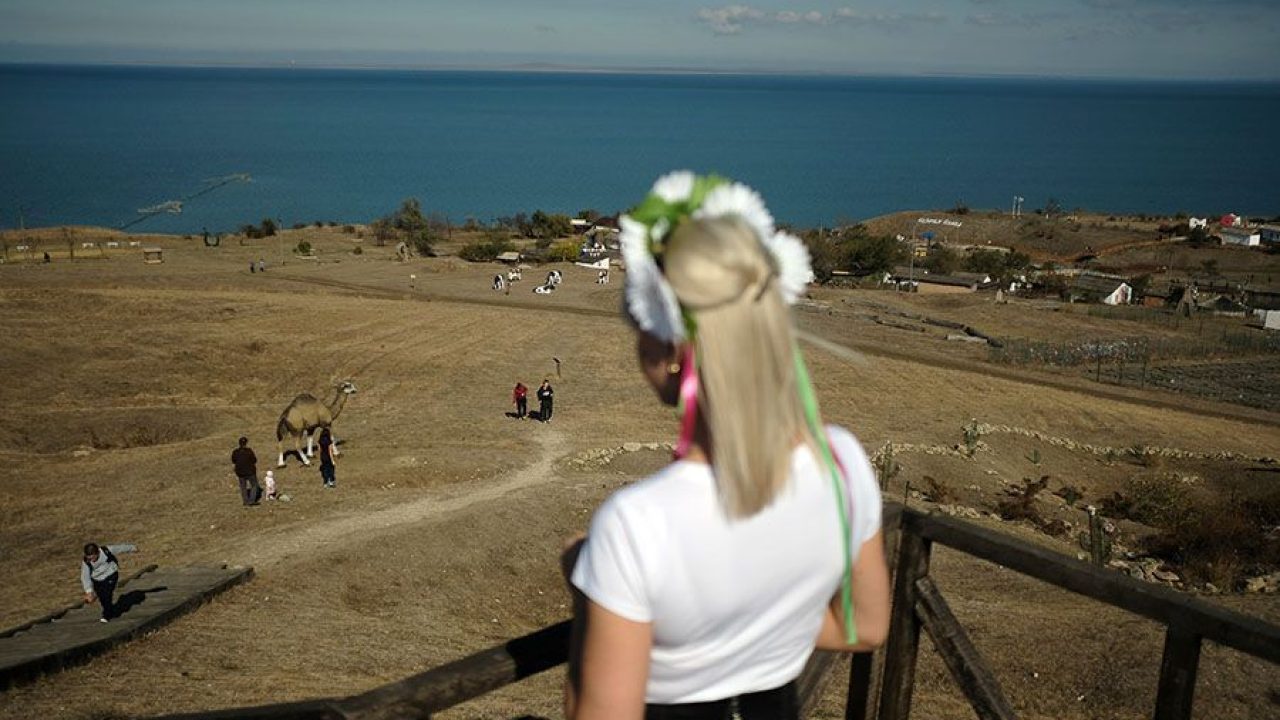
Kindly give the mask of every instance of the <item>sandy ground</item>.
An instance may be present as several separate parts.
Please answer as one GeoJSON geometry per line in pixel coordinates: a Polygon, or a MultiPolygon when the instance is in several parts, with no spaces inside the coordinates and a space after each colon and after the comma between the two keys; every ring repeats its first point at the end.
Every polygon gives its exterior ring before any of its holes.
{"type": "MultiPolygon", "coordinates": [[[[632,333],[617,315],[621,285],[596,286],[592,271],[566,266],[564,289],[549,298],[531,294],[533,271],[507,296],[487,289],[496,266],[472,266],[447,258],[395,263],[386,247],[351,255],[352,239],[330,229],[308,234],[321,260],[270,262],[266,275],[248,274],[247,264],[276,245],[203,247],[196,242],[166,239],[166,263],[149,267],[127,253],[100,260],[0,266],[0,365],[8,370],[0,428],[0,459],[7,467],[0,489],[0,537],[9,576],[0,587],[0,626],[15,624],[75,599],[79,545],[88,540],[138,542],[143,552],[125,559],[125,572],[146,563],[228,562],[255,566],[258,577],[168,627],[90,663],[0,695],[0,717],[106,718],[351,694],[431,667],[564,618],[568,610],[555,562],[562,538],[585,528],[593,508],[612,490],[663,465],[663,451],[624,452],[611,462],[581,461],[591,450],[672,440],[676,418],[655,402],[634,368],[632,333]],[[345,378],[360,387],[334,425],[343,447],[336,491],[322,490],[317,471],[291,461],[278,480],[292,501],[241,508],[228,456],[238,434],[248,435],[265,468],[274,454],[274,420],[295,393],[327,394],[345,378]],[[513,382],[535,383],[549,376],[557,390],[556,417],[547,425],[506,418],[513,382]]],[[[881,294],[851,293],[817,299],[854,308],[846,314],[809,309],[797,315],[806,332],[861,352],[855,356],[806,345],[826,416],[853,429],[871,450],[888,441],[926,447],[955,445],[970,418],[1101,444],[1280,456],[1275,415],[1151,393],[1100,397],[1078,378],[984,373],[981,359],[933,337],[902,342],[901,332],[856,320],[881,294]]],[[[1022,718],[1136,718],[1150,715],[1160,656],[1161,631],[1145,621],[944,550],[934,561],[939,584],[993,666],[1022,718]]],[[[1023,459],[1037,444],[1020,436],[995,434],[976,459],[907,453],[890,495],[930,474],[976,505],[1038,468],[1023,459]]],[[[1198,689],[1198,717],[1249,718],[1275,713],[1280,671],[1229,652],[1206,648],[1198,689]]],[[[450,717],[558,716],[558,672],[548,674],[452,711],[450,717]]],[[[1043,444],[1043,472],[1103,494],[1136,469],[1043,444]]],[[[917,717],[970,717],[941,665],[926,648],[917,689],[917,717]]],[[[1216,601],[1276,620],[1280,613],[1272,596],[1214,596],[1216,601]]],[[[1222,482],[1238,468],[1203,469],[1208,483],[1222,482]]],[[[834,691],[820,716],[840,714],[834,691]]]]}

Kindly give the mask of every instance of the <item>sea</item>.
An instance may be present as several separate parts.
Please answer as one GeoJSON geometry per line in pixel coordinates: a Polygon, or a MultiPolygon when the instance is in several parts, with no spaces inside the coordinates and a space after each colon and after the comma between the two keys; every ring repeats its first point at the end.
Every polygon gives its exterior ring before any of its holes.
{"type": "Polygon", "coordinates": [[[1280,84],[1024,79],[250,68],[0,65],[0,228],[77,224],[184,233],[228,231],[269,217],[286,226],[317,221],[366,222],[389,213],[409,196],[457,223],[533,212],[622,211],[639,200],[658,174],[684,168],[730,176],[759,189],[780,222],[806,227],[842,224],[898,210],[954,207],[1009,210],[1018,196],[1027,212],[1054,200],[1060,207],[1120,214],[1280,215],[1280,84]],[[182,201],[181,213],[138,213],[170,201],[182,201]]]}

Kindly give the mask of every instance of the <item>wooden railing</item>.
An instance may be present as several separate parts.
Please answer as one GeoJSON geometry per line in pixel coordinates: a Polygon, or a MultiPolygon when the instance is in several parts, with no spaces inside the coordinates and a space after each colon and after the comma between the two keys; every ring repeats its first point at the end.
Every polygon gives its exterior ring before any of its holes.
{"type": "MultiPolygon", "coordinates": [[[[893,611],[886,645],[879,653],[854,655],[848,683],[845,716],[847,720],[906,720],[910,713],[920,635],[923,628],[979,718],[1001,720],[1016,717],[998,682],[928,573],[932,547],[935,543],[1154,620],[1167,628],[1154,716],[1158,720],[1190,719],[1202,640],[1208,640],[1280,665],[1280,627],[1200,600],[1168,588],[1139,581],[963,521],[891,505],[886,510],[884,524],[893,572],[893,611]],[[876,662],[880,663],[879,688],[874,684],[876,662]]],[[[170,716],[168,720],[396,720],[425,717],[564,663],[568,655],[569,621],[564,621],[448,664],[354,696],[170,716]]],[[[815,706],[832,677],[836,654],[815,653],[798,681],[805,715],[815,706]]]]}

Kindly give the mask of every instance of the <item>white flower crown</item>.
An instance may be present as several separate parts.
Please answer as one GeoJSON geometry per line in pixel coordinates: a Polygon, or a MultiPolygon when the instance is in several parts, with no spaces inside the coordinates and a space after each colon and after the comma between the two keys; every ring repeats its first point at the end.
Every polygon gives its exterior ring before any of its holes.
{"type": "Polygon", "coordinates": [[[746,185],[715,176],[698,176],[689,171],[676,171],[660,177],[644,200],[630,213],[620,217],[620,243],[626,270],[625,294],[628,311],[641,329],[663,340],[673,343],[687,339],[689,334],[682,308],[656,260],[665,253],[665,242],[671,231],[682,221],[690,217],[699,219],[738,216],[752,228],[771,257],[778,274],[778,288],[787,305],[794,304],[814,277],[808,250],[797,236],[775,230],[774,221],[759,195],[746,185]]]}

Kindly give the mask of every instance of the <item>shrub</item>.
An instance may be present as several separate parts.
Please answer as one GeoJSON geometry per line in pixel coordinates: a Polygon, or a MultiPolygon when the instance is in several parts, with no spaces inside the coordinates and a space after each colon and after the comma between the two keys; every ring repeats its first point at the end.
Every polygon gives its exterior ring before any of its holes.
{"type": "Polygon", "coordinates": [[[362,246],[355,246],[352,251],[352,255],[363,255],[363,250],[362,246]]]}
{"type": "Polygon", "coordinates": [[[295,223],[292,227],[293,230],[299,230],[304,229],[308,226],[304,223],[295,223]]]}
{"type": "Polygon", "coordinates": [[[1053,493],[1064,499],[1069,506],[1074,506],[1076,502],[1083,498],[1083,492],[1079,489],[1072,485],[1066,485],[1053,493]]]}
{"type": "Polygon", "coordinates": [[[1193,502],[1187,487],[1176,475],[1164,474],[1160,475],[1139,475],[1129,478],[1122,489],[1099,501],[1098,505],[1103,514],[1113,517],[1122,518],[1159,528],[1172,528],[1183,522],[1194,513],[1193,502]]]}
{"type": "Polygon", "coordinates": [[[1002,519],[1014,521],[1019,520],[1028,520],[1039,526],[1045,523],[1035,505],[1036,496],[1047,487],[1050,476],[1044,475],[1038,480],[1024,477],[1023,486],[1006,490],[1007,497],[997,502],[997,512],[1002,519]]]}
{"type": "Polygon", "coordinates": [[[307,256],[312,255],[312,246],[308,241],[304,240],[299,242],[295,248],[295,252],[300,255],[307,256]]]}
{"type": "Polygon", "coordinates": [[[892,443],[887,442],[878,456],[875,461],[874,466],[880,488],[883,490],[887,488],[889,482],[900,473],[901,467],[897,462],[894,456],[892,443]]]}
{"type": "Polygon", "coordinates": [[[962,428],[964,449],[968,457],[973,457],[976,452],[981,434],[981,430],[975,418],[970,423],[962,428]]]}
{"type": "Polygon", "coordinates": [[[953,494],[949,487],[944,483],[930,476],[927,475],[923,477],[925,487],[922,492],[926,499],[937,504],[945,504],[955,499],[953,494]]]}
{"type": "Polygon", "coordinates": [[[1217,498],[1194,504],[1181,520],[1165,531],[1143,542],[1144,549],[1152,555],[1181,566],[1186,576],[1192,579],[1214,583],[1225,589],[1234,588],[1244,577],[1274,570],[1280,563],[1280,544],[1268,537],[1267,515],[1273,518],[1280,512],[1280,494],[1274,493],[1268,498],[1249,500],[1217,498]]]}
{"type": "Polygon", "coordinates": [[[551,262],[571,262],[577,259],[579,254],[579,245],[576,241],[570,240],[557,242],[548,248],[544,256],[546,261],[551,262]]]}
{"type": "Polygon", "coordinates": [[[356,234],[356,227],[350,224],[342,225],[342,231],[346,234],[356,234]]]}
{"type": "Polygon", "coordinates": [[[429,227],[425,227],[411,236],[411,244],[420,256],[435,257],[434,247],[436,235],[429,227]]]}
{"type": "Polygon", "coordinates": [[[487,240],[469,243],[459,250],[458,257],[469,262],[492,262],[502,253],[512,250],[514,246],[509,240],[487,240]]]}

